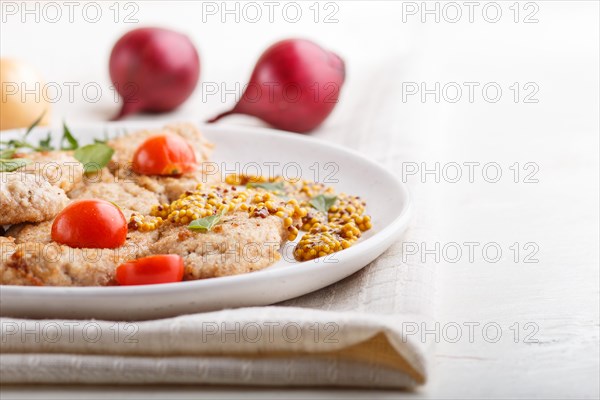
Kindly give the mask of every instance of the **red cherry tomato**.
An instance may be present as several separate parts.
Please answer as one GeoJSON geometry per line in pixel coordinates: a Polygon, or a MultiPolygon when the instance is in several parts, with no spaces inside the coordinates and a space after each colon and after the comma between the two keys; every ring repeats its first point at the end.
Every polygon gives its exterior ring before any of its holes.
{"type": "Polygon", "coordinates": [[[116,281],[121,285],[139,285],[178,282],[182,281],[184,272],[184,261],[182,257],[178,255],[155,255],[134,260],[121,264],[116,271],[116,281]]]}
{"type": "Polygon", "coordinates": [[[138,147],[133,157],[133,169],[136,173],[146,175],[160,175],[167,176],[178,175],[195,170],[197,165],[194,149],[186,140],[179,136],[171,134],[161,134],[149,138],[138,147]]]}
{"type": "Polygon", "coordinates": [[[118,207],[107,201],[97,199],[76,200],[65,207],[56,217],[51,228],[51,237],[55,242],[76,248],[116,248],[121,246],[125,243],[127,232],[127,222],[124,215],[118,207]]]}

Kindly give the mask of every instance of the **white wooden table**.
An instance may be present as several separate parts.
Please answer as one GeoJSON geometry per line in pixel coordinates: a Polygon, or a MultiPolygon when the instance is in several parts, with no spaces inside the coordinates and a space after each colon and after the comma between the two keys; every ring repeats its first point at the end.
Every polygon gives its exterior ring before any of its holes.
{"type": "MultiPolygon", "coordinates": [[[[352,147],[360,143],[372,158],[381,160],[400,152],[406,161],[396,167],[410,185],[432,185],[442,216],[437,233],[406,257],[439,257],[436,298],[439,332],[426,334],[427,341],[437,341],[430,382],[416,393],[183,387],[129,388],[83,387],[3,387],[2,399],[53,396],[57,398],[105,397],[172,398],[284,398],[327,397],[331,398],[398,397],[451,398],[563,397],[599,398],[599,211],[599,2],[592,1],[482,2],[470,9],[463,3],[427,3],[428,10],[439,10],[439,23],[435,14],[424,13],[421,2],[337,2],[317,4],[318,16],[312,2],[297,3],[303,14],[295,24],[291,8],[285,16],[276,7],[271,24],[265,4],[256,2],[264,15],[258,23],[247,22],[256,16],[242,3],[237,4],[240,20],[223,14],[220,3],[173,2],[167,7],[160,1],[120,4],[118,17],[106,2],[99,22],[92,23],[76,10],[70,23],[64,3],[58,3],[65,15],[56,24],[49,21],[55,14],[40,15],[40,22],[5,7],[8,1],[2,4],[1,57],[19,57],[37,66],[47,80],[66,89],[66,82],[90,83],[103,89],[99,100],[77,88],[71,100],[65,91],[54,106],[54,121],[104,121],[117,110],[106,67],[112,42],[137,24],[125,23],[125,16],[132,12],[142,25],[161,25],[187,32],[201,50],[203,84],[183,107],[166,118],[203,119],[229,106],[235,99],[223,91],[244,84],[260,51],[278,38],[299,36],[311,38],[343,55],[349,69],[341,103],[326,124],[313,135],[352,147]],[[431,148],[419,155],[405,153],[416,137],[428,139],[431,148]],[[435,169],[439,162],[439,183],[434,173],[421,175],[421,171],[435,169]],[[213,87],[219,87],[217,94],[206,94],[213,87]],[[433,255],[422,250],[437,248],[433,255]],[[463,176],[455,183],[457,170],[463,176]]],[[[230,123],[256,123],[248,118],[231,118],[230,123]]]]}

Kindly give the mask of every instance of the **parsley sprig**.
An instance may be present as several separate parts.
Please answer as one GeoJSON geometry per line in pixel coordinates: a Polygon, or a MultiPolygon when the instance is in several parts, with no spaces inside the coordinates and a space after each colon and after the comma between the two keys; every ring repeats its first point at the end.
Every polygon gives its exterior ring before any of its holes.
{"type": "MultiPolygon", "coordinates": [[[[63,135],[59,143],[58,150],[69,151],[74,151],[74,157],[83,164],[85,173],[94,172],[99,170],[106,166],[114,154],[114,150],[104,142],[108,139],[106,135],[104,140],[95,139],[94,143],[81,147],[78,141],[64,121],[63,122],[63,135]]],[[[44,111],[27,129],[21,138],[7,141],[0,141],[0,172],[10,172],[18,169],[31,162],[31,160],[24,158],[13,158],[14,154],[20,149],[24,148],[39,152],[57,150],[52,145],[52,140],[50,131],[43,139],[40,139],[37,145],[32,143],[28,140],[28,136],[32,131],[42,120],[46,112],[44,111]]]]}

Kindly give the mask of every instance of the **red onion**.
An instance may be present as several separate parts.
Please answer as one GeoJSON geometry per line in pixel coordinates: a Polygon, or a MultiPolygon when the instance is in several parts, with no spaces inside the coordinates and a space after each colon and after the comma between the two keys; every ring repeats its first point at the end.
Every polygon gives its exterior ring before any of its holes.
{"type": "Polygon", "coordinates": [[[150,112],[164,112],[173,110],[184,102],[192,93],[198,81],[200,69],[200,63],[198,54],[194,46],[187,36],[170,30],[158,28],[142,28],[133,30],[121,37],[112,50],[109,63],[110,75],[116,89],[124,101],[121,111],[114,119],[119,119],[127,115],[143,111],[150,112]]]}
{"type": "Polygon", "coordinates": [[[345,78],[345,68],[343,60],[334,53],[327,51],[311,41],[299,39],[288,39],[275,44],[265,51],[258,61],[247,86],[240,100],[232,110],[223,113],[208,121],[213,123],[225,116],[233,114],[243,114],[255,116],[275,127],[280,129],[302,133],[310,131],[320,125],[332,111],[338,100],[340,90],[345,78]]]}

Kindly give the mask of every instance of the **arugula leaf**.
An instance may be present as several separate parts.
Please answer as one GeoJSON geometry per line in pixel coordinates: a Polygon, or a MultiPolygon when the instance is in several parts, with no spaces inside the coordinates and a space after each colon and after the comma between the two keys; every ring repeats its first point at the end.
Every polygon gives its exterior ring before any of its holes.
{"type": "Polygon", "coordinates": [[[51,132],[48,132],[46,138],[44,139],[40,139],[38,146],[38,150],[43,151],[50,151],[54,149],[51,145],[51,140],[52,140],[51,136],[51,132]]]}
{"type": "MultiPolygon", "coordinates": [[[[37,146],[27,141],[27,137],[36,126],[40,123],[46,112],[45,110],[28,128],[21,139],[13,139],[6,141],[0,141],[0,145],[6,148],[0,150],[0,159],[10,159],[15,152],[20,148],[28,148],[34,151],[49,151],[53,150],[51,132],[48,132],[44,139],[40,139],[37,146]]],[[[83,164],[98,164],[93,166],[89,166],[86,172],[90,172],[98,170],[105,166],[112,155],[108,156],[109,151],[105,148],[107,147],[88,148],[84,151],[80,152],[80,156],[84,159],[83,164]],[[107,157],[108,161],[103,161],[107,157]]],[[[63,135],[60,141],[60,150],[75,150],[79,149],[79,143],[63,120],[63,135]]],[[[104,139],[94,139],[94,143],[103,145],[109,140],[106,130],[104,133],[104,139]]]]}
{"type": "Polygon", "coordinates": [[[0,158],[7,159],[11,157],[17,149],[22,148],[29,148],[35,151],[40,151],[47,150],[49,145],[49,140],[40,141],[40,145],[36,146],[32,144],[27,142],[27,137],[36,126],[40,123],[46,112],[45,110],[33,123],[29,126],[21,139],[12,139],[8,141],[0,141],[0,145],[7,147],[4,149],[0,150],[2,155],[0,158]],[[5,152],[9,152],[10,156],[5,156],[5,152]]]}
{"type": "Polygon", "coordinates": [[[41,121],[45,115],[47,110],[44,110],[40,116],[29,126],[25,133],[23,137],[24,140],[30,133],[41,121]]]}
{"type": "Polygon", "coordinates": [[[31,161],[32,160],[21,158],[17,158],[15,159],[0,159],[0,172],[11,172],[16,170],[30,163],[31,161]]]}
{"type": "Polygon", "coordinates": [[[334,205],[337,200],[337,196],[333,195],[325,195],[321,194],[312,198],[309,203],[312,207],[323,213],[327,214],[329,209],[334,205]]]}
{"type": "Polygon", "coordinates": [[[188,225],[188,229],[193,230],[197,230],[203,232],[208,232],[212,230],[217,223],[221,220],[223,213],[219,214],[213,215],[210,216],[194,220],[188,225]]]}
{"type": "Polygon", "coordinates": [[[102,139],[94,138],[94,143],[99,143],[103,144],[107,143],[109,139],[105,131],[104,138],[102,139]]]}
{"type": "Polygon", "coordinates": [[[251,182],[246,185],[247,188],[261,188],[271,192],[280,193],[284,193],[285,189],[284,182],[280,181],[278,182],[251,182]]]}
{"type": "Polygon", "coordinates": [[[78,148],[79,144],[77,140],[72,134],[64,121],[63,122],[63,136],[60,143],[61,147],[61,150],[74,150],[78,148]],[[68,145],[64,145],[65,139],[68,143],[68,145]]]}
{"type": "Polygon", "coordinates": [[[11,159],[15,153],[16,151],[16,149],[12,149],[12,148],[10,149],[5,149],[0,151],[0,159],[11,159]]]}
{"type": "Polygon", "coordinates": [[[99,143],[95,143],[81,147],[75,150],[74,157],[83,164],[85,173],[100,171],[104,166],[106,166],[111,159],[114,152],[112,148],[105,144],[99,143]]]}
{"type": "Polygon", "coordinates": [[[20,148],[24,148],[37,149],[37,147],[26,142],[20,140],[14,139],[12,139],[8,141],[0,141],[0,144],[3,145],[8,146],[9,149],[15,150],[20,148]]]}

